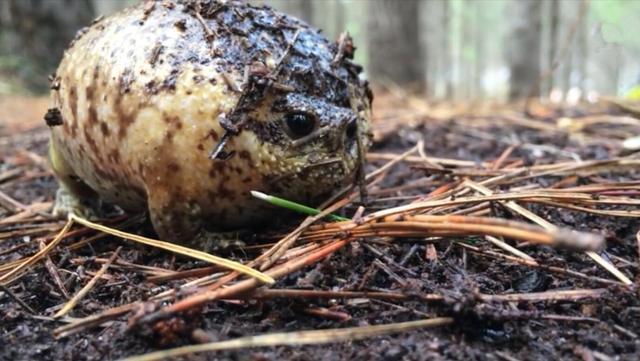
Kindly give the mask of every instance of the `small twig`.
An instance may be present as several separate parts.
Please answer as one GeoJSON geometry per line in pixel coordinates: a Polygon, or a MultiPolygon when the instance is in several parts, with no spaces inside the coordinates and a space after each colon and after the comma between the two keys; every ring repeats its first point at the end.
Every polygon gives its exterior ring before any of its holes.
{"type": "Polygon", "coordinates": [[[255,262],[261,262],[260,267],[261,270],[265,270],[273,264],[283,255],[285,251],[289,249],[303,232],[310,226],[327,215],[330,214],[336,210],[343,207],[352,200],[352,196],[348,198],[345,198],[326,208],[321,212],[315,216],[307,217],[297,228],[282,239],[268,251],[259,257],[255,262]]]}
{"type": "Polygon", "coordinates": [[[582,279],[606,285],[624,285],[623,283],[616,281],[598,277],[592,276],[579,272],[564,268],[552,266],[549,266],[530,261],[517,257],[502,254],[490,251],[484,251],[477,247],[467,244],[459,242],[455,242],[456,245],[470,250],[480,256],[504,260],[526,266],[540,269],[570,277],[582,279]]]}
{"type": "Polygon", "coordinates": [[[523,252],[501,240],[495,237],[491,236],[485,236],[485,239],[489,242],[502,249],[513,254],[518,257],[522,258],[529,261],[536,262],[535,259],[523,252]]]}
{"type": "Polygon", "coordinates": [[[305,331],[278,333],[244,337],[232,340],[180,347],[168,350],[158,351],[139,356],[127,358],[122,361],[152,361],[176,357],[195,353],[225,350],[284,345],[296,345],[321,344],[352,341],[377,336],[413,330],[447,325],[453,323],[453,318],[439,317],[423,320],[381,325],[336,329],[305,331]]]}
{"type": "MultiPolygon", "coordinates": [[[[207,24],[205,20],[202,16],[200,12],[200,9],[195,9],[194,14],[196,18],[200,23],[205,33],[205,37],[208,42],[210,42],[215,39],[217,35],[207,24]]],[[[199,7],[199,3],[196,3],[198,6],[199,7]]]]}
{"type": "Polygon", "coordinates": [[[322,307],[308,307],[304,309],[303,308],[303,312],[310,315],[324,318],[334,320],[341,322],[346,322],[351,320],[352,318],[348,313],[332,310],[322,307]]]}
{"type": "Polygon", "coordinates": [[[99,270],[89,282],[68,301],[53,317],[55,318],[59,318],[65,315],[75,307],[80,300],[86,296],[95,285],[100,278],[105,274],[109,267],[117,257],[121,247],[118,247],[113,253],[106,263],[103,264],[99,270]]]}
{"type": "Polygon", "coordinates": [[[58,339],[64,337],[77,333],[89,328],[117,318],[134,309],[140,302],[136,302],[109,309],[95,315],[92,315],[60,327],[54,330],[54,337],[58,339]]]}
{"type": "Polygon", "coordinates": [[[619,332],[632,339],[636,339],[639,337],[636,333],[621,326],[617,325],[613,325],[613,328],[619,332]]]}
{"type": "MultiPolygon", "coordinates": [[[[69,294],[66,289],[62,281],[55,265],[52,261],[48,254],[44,257],[45,261],[45,267],[49,273],[57,287],[66,299],[70,298],[69,294]]],[[[41,240],[39,244],[41,250],[45,248],[46,244],[41,240]]]]}
{"type": "Polygon", "coordinates": [[[30,208],[25,205],[17,201],[9,196],[5,193],[0,190],[0,206],[4,207],[4,208],[13,213],[17,213],[19,209],[20,210],[27,210],[30,208]]]}
{"type": "MultiPolygon", "coordinates": [[[[209,291],[204,291],[186,298],[155,312],[141,318],[140,323],[149,323],[169,317],[175,313],[183,311],[214,300],[244,293],[257,288],[261,285],[256,279],[252,278],[235,283],[225,288],[220,288],[209,291]]],[[[264,273],[276,279],[283,277],[304,267],[315,263],[345,246],[349,243],[347,240],[338,240],[318,250],[297,259],[275,267],[264,273]]]]}
{"type": "Polygon", "coordinates": [[[56,236],[46,247],[42,249],[34,255],[4,275],[0,276],[0,284],[6,284],[13,281],[17,278],[19,273],[24,271],[44,257],[50,251],[60,243],[67,235],[68,231],[74,222],[70,219],[56,236]],[[12,279],[10,278],[16,274],[16,278],[12,279]]]}
{"type": "MultiPolygon", "coordinates": [[[[554,225],[546,220],[514,202],[500,202],[505,206],[515,212],[529,219],[550,231],[559,229],[554,225]]],[[[626,285],[630,285],[633,283],[627,277],[612,264],[607,261],[594,251],[589,250],[585,253],[597,263],[608,271],[626,285]]],[[[491,195],[493,192],[487,188],[481,185],[471,181],[467,181],[468,185],[483,194],[491,195]]]]}
{"type": "Polygon", "coordinates": [[[286,48],[284,52],[281,57],[280,57],[276,63],[276,67],[275,68],[271,73],[271,77],[275,79],[276,79],[280,72],[282,68],[284,63],[289,56],[293,47],[298,39],[299,36],[301,32],[301,29],[297,29],[291,41],[289,42],[288,43],[286,48]]]}
{"type": "Polygon", "coordinates": [[[636,238],[637,250],[639,258],[638,263],[638,268],[636,280],[637,283],[640,283],[640,229],[636,234],[636,238]]]}
{"type": "Polygon", "coordinates": [[[12,291],[7,287],[2,284],[0,284],[0,289],[4,292],[15,301],[23,308],[29,313],[33,315],[37,315],[37,313],[27,304],[22,300],[12,291]]]}
{"type": "Polygon", "coordinates": [[[160,241],[137,235],[121,231],[108,227],[71,215],[70,219],[87,227],[116,236],[131,240],[182,255],[212,263],[226,268],[231,269],[255,278],[267,284],[271,284],[275,282],[272,278],[258,271],[234,261],[212,255],[204,252],[167,242],[160,241]]]}
{"type": "Polygon", "coordinates": [[[405,280],[392,270],[384,263],[378,259],[373,260],[373,264],[385,273],[392,279],[402,287],[406,287],[407,283],[405,280]]]}

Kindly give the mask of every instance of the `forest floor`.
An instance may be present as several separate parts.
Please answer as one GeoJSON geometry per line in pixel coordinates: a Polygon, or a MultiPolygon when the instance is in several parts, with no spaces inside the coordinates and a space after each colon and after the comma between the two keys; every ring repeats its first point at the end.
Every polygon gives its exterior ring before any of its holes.
{"type": "MultiPolygon", "coordinates": [[[[78,225],[44,258],[0,288],[0,360],[110,360],[188,344],[226,340],[268,333],[357,327],[443,317],[443,325],[352,340],[347,336],[329,345],[255,347],[189,355],[190,360],[220,359],[261,360],[423,359],[432,360],[640,360],[640,258],[640,158],[631,139],[640,135],[640,124],[632,109],[608,103],[555,106],[531,104],[525,113],[522,105],[460,105],[431,103],[399,93],[376,99],[375,143],[369,153],[368,173],[378,171],[368,187],[369,196],[362,219],[373,212],[410,204],[422,203],[421,214],[495,217],[516,224],[536,222],[548,228],[523,229],[538,235],[553,234],[553,225],[603,235],[607,245],[594,256],[615,269],[608,272],[584,252],[498,236],[489,243],[481,231],[469,236],[453,230],[420,234],[352,237],[337,231],[319,241],[336,246],[345,236],[352,241],[301,268],[282,275],[268,292],[230,292],[230,297],[187,309],[171,318],[132,327],[145,315],[200,291],[184,284],[220,270],[206,264],[111,236],[98,238],[99,232],[78,225]],[[110,266],[66,317],[52,317],[106,265],[110,266]],[[480,183],[504,198],[482,198],[480,183]],[[151,297],[167,291],[175,294],[162,302],[150,302],[151,297]],[[112,308],[125,305],[127,313],[112,308]],[[392,167],[379,169],[392,160],[392,167]]],[[[65,222],[48,216],[57,186],[46,160],[48,133],[42,118],[47,103],[44,99],[4,98],[0,103],[0,280],[60,232],[65,222]]],[[[298,217],[294,223],[259,232],[243,247],[225,249],[218,255],[241,262],[251,261],[304,218],[298,217]]],[[[318,249],[305,237],[279,262],[287,262],[318,249]]],[[[155,237],[146,223],[124,227],[129,232],[155,237]]],[[[339,213],[350,218],[356,214],[357,205],[350,202],[339,213]]],[[[123,216],[106,221],[117,229],[123,216]]],[[[231,281],[225,291],[242,281],[231,281]]],[[[417,213],[402,212],[404,218],[417,213]]]]}

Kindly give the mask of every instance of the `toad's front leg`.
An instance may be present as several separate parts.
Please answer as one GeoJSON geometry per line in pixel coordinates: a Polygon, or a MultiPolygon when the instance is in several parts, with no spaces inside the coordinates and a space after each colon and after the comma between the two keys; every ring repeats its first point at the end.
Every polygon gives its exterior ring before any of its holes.
{"type": "Polygon", "coordinates": [[[149,193],[148,201],[150,218],[154,228],[161,240],[183,244],[207,252],[213,252],[233,246],[241,246],[245,244],[240,240],[251,232],[243,230],[228,232],[217,232],[207,228],[207,217],[198,203],[192,200],[187,200],[180,198],[176,199],[176,193],[157,189],[149,193]]]}
{"type": "Polygon", "coordinates": [[[52,168],[59,182],[59,188],[57,192],[52,213],[57,217],[67,217],[70,213],[86,219],[98,218],[100,214],[101,201],[97,193],[92,189],[77,176],[57,147],[54,140],[52,139],[49,146],[49,157],[52,168]]]}

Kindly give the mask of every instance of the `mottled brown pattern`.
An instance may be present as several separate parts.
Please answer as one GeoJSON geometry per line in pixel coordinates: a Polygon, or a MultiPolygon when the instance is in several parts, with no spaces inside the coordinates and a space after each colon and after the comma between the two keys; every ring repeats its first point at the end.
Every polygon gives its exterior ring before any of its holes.
{"type": "Polygon", "coordinates": [[[179,130],[181,129],[183,125],[181,120],[179,116],[170,116],[166,114],[163,114],[163,120],[174,129],[179,130]]]}
{"type": "Polygon", "coordinates": [[[95,140],[88,127],[84,127],[83,130],[84,139],[86,143],[87,144],[88,144],[92,155],[100,159],[102,153],[97,145],[95,140]]]}
{"type": "Polygon", "coordinates": [[[121,141],[126,136],[129,126],[132,125],[135,120],[135,115],[126,110],[122,102],[124,96],[122,93],[118,93],[114,102],[114,109],[118,118],[116,118],[119,123],[118,137],[121,141]]]}

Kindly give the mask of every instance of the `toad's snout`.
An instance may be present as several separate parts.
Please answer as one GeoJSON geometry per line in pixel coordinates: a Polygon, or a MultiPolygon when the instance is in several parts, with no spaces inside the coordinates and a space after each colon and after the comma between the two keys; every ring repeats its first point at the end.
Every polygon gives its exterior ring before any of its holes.
{"type": "Polygon", "coordinates": [[[329,135],[325,137],[325,144],[328,150],[333,153],[339,153],[343,152],[347,153],[351,153],[352,149],[357,146],[358,127],[359,121],[358,117],[353,112],[344,110],[337,110],[334,114],[335,121],[330,124],[324,126],[324,132],[322,128],[320,131],[329,135]]]}

